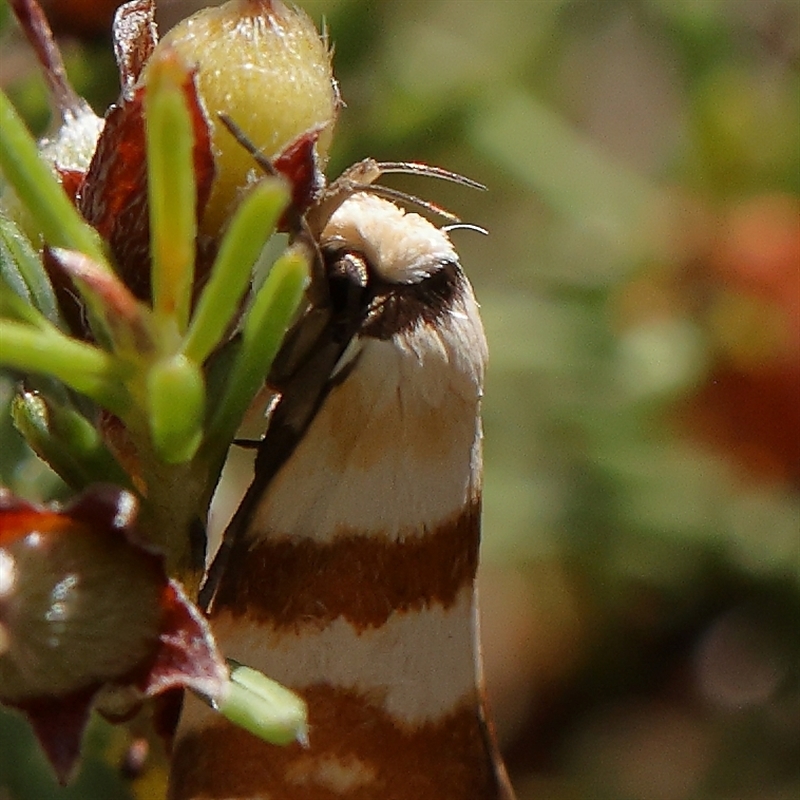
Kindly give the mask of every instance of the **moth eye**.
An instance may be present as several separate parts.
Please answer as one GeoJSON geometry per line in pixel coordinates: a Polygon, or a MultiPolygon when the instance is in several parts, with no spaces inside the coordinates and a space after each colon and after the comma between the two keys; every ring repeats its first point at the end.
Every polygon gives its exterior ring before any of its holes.
{"type": "Polygon", "coordinates": [[[346,251],[339,254],[330,266],[329,271],[331,278],[345,278],[349,282],[362,288],[367,286],[369,276],[367,262],[363,254],[353,251],[346,251]]]}

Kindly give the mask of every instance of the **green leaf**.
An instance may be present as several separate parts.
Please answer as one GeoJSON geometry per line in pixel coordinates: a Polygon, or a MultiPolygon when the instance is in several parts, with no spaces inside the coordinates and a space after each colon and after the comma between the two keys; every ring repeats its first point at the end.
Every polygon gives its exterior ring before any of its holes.
{"type": "Polygon", "coordinates": [[[266,242],[273,233],[279,217],[288,202],[288,192],[283,182],[276,179],[266,178],[255,187],[240,205],[223,239],[209,279],[198,302],[183,348],[185,355],[201,364],[219,342],[230,325],[249,280],[254,265],[266,242]]]}
{"type": "Polygon", "coordinates": [[[196,452],[202,438],[202,424],[205,405],[205,386],[202,372],[196,363],[179,354],[154,364],[150,369],[147,379],[147,410],[154,447],[161,459],[167,463],[174,464],[187,462],[196,452]]]}
{"type": "Polygon", "coordinates": [[[194,274],[196,223],[196,191],[192,150],[194,138],[192,124],[182,88],[189,74],[171,50],[161,57],[153,59],[149,65],[145,106],[148,172],[148,190],[151,238],[153,307],[157,315],[175,320],[178,331],[184,331],[188,323],[194,274]]]}
{"type": "Polygon", "coordinates": [[[20,277],[9,271],[2,269],[0,273],[0,316],[26,323],[38,329],[46,329],[50,324],[46,319],[31,303],[27,287],[20,277]]]}
{"type": "Polygon", "coordinates": [[[9,320],[0,320],[0,364],[24,372],[37,372],[53,377],[124,419],[129,411],[131,400],[124,386],[125,371],[122,365],[107,353],[91,345],[71,339],[54,329],[38,329],[26,324],[9,320]]]}
{"type": "Polygon", "coordinates": [[[99,238],[96,233],[82,218],[47,165],[39,156],[37,145],[5,94],[0,90],[0,168],[8,181],[42,233],[48,244],[82,252],[108,268],[99,238]]]}
{"type": "Polygon", "coordinates": [[[297,309],[308,279],[309,262],[305,251],[299,248],[290,248],[273,265],[267,278],[257,294],[245,320],[241,346],[233,366],[223,398],[210,422],[207,437],[207,447],[213,452],[227,447],[252,399],[264,382],[284,334],[297,309]]]}
{"type": "Polygon", "coordinates": [[[40,458],[48,464],[68,485],[79,491],[96,482],[108,482],[130,488],[130,483],[126,474],[105,446],[95,426],[73,408],[53,401],[36,392],[21,392],[13,399],[11,411],[15,426],[40,458]]]}
{"type": "Polygon", "coordinates": [[[303,700],[288,689],[257,671],[229,659],[231,679],[224,696],[215,703],[216,709],[230,721],[268,742],[279,745],[287,745],[293,742],[307,743],[307,707],[303,700]]]}
{"type": "Polygon", "coordinates": [[[0,274],[20,296],[32,303],[51,323],[60,327],[60,317],[54,292],[40,259],[27,238],[13,221],[0,214],[0,274]]]}

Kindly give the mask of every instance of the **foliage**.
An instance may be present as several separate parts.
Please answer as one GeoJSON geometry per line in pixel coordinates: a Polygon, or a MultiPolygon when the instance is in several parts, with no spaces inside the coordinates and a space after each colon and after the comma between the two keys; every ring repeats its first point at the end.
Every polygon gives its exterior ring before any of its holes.
{"type": "MultiPolygon", "coordinates": [[[[307,279],[309,252],[297,243],[279,256],[258,288],[251,289],[254,266],[279,221],[314,176],[319,123],[305,104],[298,114],[285,98],[275,168],[259,182],[214,168],[227,149],[242,147],[230,133],[220,146],[214,121],[222,111],[236,115],[236,94],[226,93],[221,108],[210,96],[203,70],[183,62],[175,38],[160,44],[155,34],[152,3],[129,3],[114,19],[114,42],[123,92],[101,122],[72,89],[42,12],[33,0],[16,0],[13,9],[42,66],[60,121],[54,135],[36,145],[6,95],[0,92],[0,166],[4,179],[0,228],[0,363],[19,381],[10,410],[15,426],[32,448],[79,497],[65,507],[33,505],[3,490],[0,500],[0,700],[26,714],[62,784],[73,772],[90,706],[114,720],[128,719],[146,699],[186,688],[196,691],[216,710],[270,742],[284,744],[305,736],[306,704],[286,690],[242,665],[223,662],[204,617],[175,578],[194,596],[203,570],[208,508],[227,450],[296,310],[307,279]],[[207,232],[200,229],[227,179],[226,217],[207,232]]],[[[317,71],[330,116],[337,102],[326,46],[305,16],[275,6],[233,3],[213,15],[212,36],[223,35],[227,17],[234,16],[234,37],[295,24],[312,40],[324,68],[317,71]]],[[[314,54],[284,58],[286,39],[273,42],[266,55],[282,60],[271,79],[290,86],[314,54]]],[[[213,74],[236,75],[236,58],[251,60],[228,36],[227,57],[235,62],[213,74]]]]}
{"type": "MultiPolygon", "coordinates": [[[[747,4],[723,0],[533,1],[514,3],[308,1],[309,13],[327,18],[346,106],[331,156],[330,173],[362,157],[423,160],[468,174],[491,187],[481,198],[437,188],[438,200],[491,231],[485,239],[459,233],[458,250],[481,299],[492,355],[485,407],[486,438],[484,632],[490,692],[522,798],[657,798],[790,797],[798,791],[798,653],[800,483],[798,233],[800,193],[797,10],[792,0],[747,4]]],[[[13,446],[5,475],[18,484],[40,470],[13,446]]],[[[13,94],[32,121],[44,118],[21,78],[13,94]]],[[[99,84],[89,46],[73,56],[88,86],[99,84]]]]}

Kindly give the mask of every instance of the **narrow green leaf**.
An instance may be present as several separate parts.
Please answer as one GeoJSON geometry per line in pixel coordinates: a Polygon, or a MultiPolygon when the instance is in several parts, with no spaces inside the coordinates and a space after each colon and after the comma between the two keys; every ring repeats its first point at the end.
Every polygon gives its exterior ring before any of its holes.
{"type": "Polygon", "coordinates": [[[219,342],[230,325],[249,280],[253,266],[272,232],[289,198],[284,182],[276,179],[266,178],[255,187],[240,205],[224,237],[210,276],[197,305],[183,349],[185,355],[201,364],[219,342]]]}
{"type": "Polygon", "coordinates": [[[130,398],[123,384],[125,375],[119,362],[107,353],[91,345],[71,339],[54,329],[42,330],[23,323],[0,319],[0,365],[26,372],[38,372],[53,377],[124,419],[130,406],[130,398]]]}
{"type": "Polygon", "coordinates": [[[35,392],[25,391],[14,398],[11,411],[14,423],[31,447],[68,485],[77,490],[82,490],[92,483],[107,482],[128,487],[129,481],[127,475],[105,446],[94,425],[73,408],[58,403],[35,392]]]}
{"type": "Polygon", "coordinates": [[[0,90],[0,169],[35,222],[48,244],[79,251],[90,256],[99,263],[107,266],[101,243],[96,233],[81,217],[49,168],[39,156],[37,145],[5,94],[0,90]]]}
{"type": "Polygon", "coordinates": [[[60,316],[54,292],[41,260],[26,237],[13,221],[0,214],[0,272],[14,288],[18,281],[26,290],[26,295],[36,308],[52,323],[60,327],[60,316]]]}
{"type": "Polygon", "coordinates": [[[304,251],[297,247],[286,251],[273,265],[266,280],[256,296],[245,320],[241,346],[228,381],[227,389],[210,423],[207,436],[207,447],[212,451],[227,447],[249,405],[263,383],[286,330],[299,305],[308,277],[309,263],[304,251]]]}
{"type": "Polygon", "coordinates": [[[150,62],[145,105],[152,267],[153,307],[158,315],[174,319],[180,332],[185,331],[189,317],[194,270],[196,223],[196,192],[192,154],[193,130],[182,87],[187,78],[187,72],[174,53],[167,51],[167,55],[150,62]]]}
{"type": "Polygon", "coordinates": [[[0,317],[24,322],[40,330],[50,327],[49,322],[30,301],[30,296],[24,283],[21,278],[12,284],[9,279],[15,277],[4,269],[0,273],[0,317]]]}

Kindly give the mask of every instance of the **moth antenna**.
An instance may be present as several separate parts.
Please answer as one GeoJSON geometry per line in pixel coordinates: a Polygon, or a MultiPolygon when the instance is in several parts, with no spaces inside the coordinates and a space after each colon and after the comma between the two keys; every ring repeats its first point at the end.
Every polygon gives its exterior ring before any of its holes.
{"type": "Polygon", "coordinates": [[[441,230],[449,234],[451,232],[455,230],[470,230],[485,235],[489,234],[488,230],[475,224],[459,222],[451,225],[442,226],[441,230]]]}
{"type": "Polygon", "coordinates": [[[425,210],[432,214],[439,216],[456,224],[460,224],[461,220],[458,216],[436,204],[405,192],[378,184],[368,184],[361,186],[357,185],[353,187],[355,192],[361,191],[366,192],[389,199],[416,206],[425,210]]]}
{"type": "Polygon", "coordinates": [[[376,162],[376,166],[381,175],[386,174],[409,174],[440,179],[482,191],[487,190],[486,186],[463,175],[438,167],[418,162],[376,162]]]}
{"type": "Polygon", "coordinates": [[[223,112],[219,112],[218,117],[226,128],[236,140],[253,158],[257,164],[269,175],[276,177],[278,174],[272,162],[249,138],[242,129],[230,116],[223,112]]]}
{"type": "Polygon", "coordinates": [[[383,174],[408,174],[439,179],[480,190],[487,189],[484,185],[457,173],[441,168],[417,162],[379,162],[368,157],[346,169],[337,179],[330,183],[314,208],[310,209],[307,218],[310,230],[318,236],[338,207],[351,196],[358,192],[369,192],[393,201],[416,206],[456,224],[462,222],[458,216],[434,203],[404,192],[376,183],[383,174]]]}

